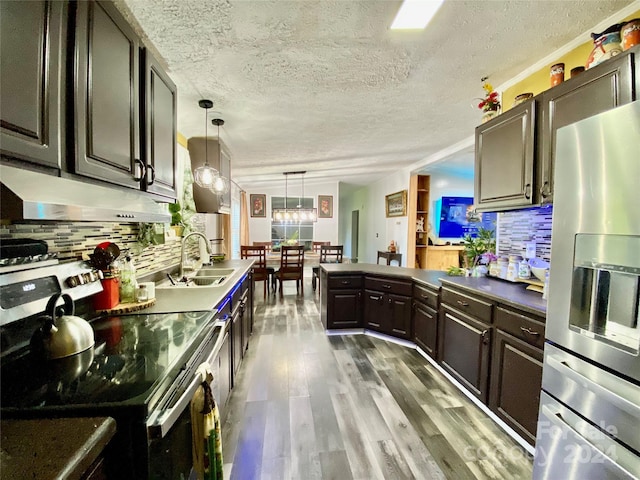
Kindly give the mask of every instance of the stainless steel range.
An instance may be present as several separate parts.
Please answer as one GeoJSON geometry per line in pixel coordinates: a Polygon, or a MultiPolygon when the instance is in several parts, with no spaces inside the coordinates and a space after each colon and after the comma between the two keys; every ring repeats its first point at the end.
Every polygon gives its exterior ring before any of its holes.
{"type": "Polygon", "coordinates": [[[559,129],[557,137],[551,268],[541,400],[534,466],[534,479],[640,479],[640,103],[636,102],[559,129]]]}
{"type": "Polygon", "coordinates": [[[101,290],[98,274],[81,261],[0,274],[1,323],[3,344],[1,361],[1,411],[3,418],[20,418],[82,416],[111,416],[117,420],[117,435],[106,450],[106,462],[110,478],[127,479],[172,479],[187,478],[191,469],[191,436],[189,401],[203,380],[194,371],[204,362],[211,362],[224,339],[224,321],[217,321],[226,311],[224,306],[218,311],[102,316],[91,320],[96,342],[90,350],[63,359],[44,361],[29,349],[29,337],[41,322],[48,298],[55,294],[68,293],[76,302],[101,290]]]}

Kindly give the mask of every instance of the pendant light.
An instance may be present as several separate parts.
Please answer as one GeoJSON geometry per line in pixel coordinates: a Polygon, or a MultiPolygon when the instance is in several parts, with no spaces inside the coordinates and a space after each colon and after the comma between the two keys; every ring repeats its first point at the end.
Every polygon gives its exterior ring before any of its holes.
{"type": "MultiPolygon", "coordinates": [[[[213,181],[209,188],[214,193],[220,195],[227,193],[229,191],[230,185],[229,179],[219,174],[213,181]]],[[[223,119],[216,118],[212,120],[212,124],[218,126],[218,152],[219,164],[221,167],[222,163],[221,143],[220,138],[220,126],[225,124],[223,119]]]]}
{"type": "Polygon", "coordinates": [[[276,208],[272,209],[272,221],[277,221],[283,223],[298,223],[306,221],[317,222],[317,208],[306,208],[303,206],[304,198],[304,176],[307,171],[295,171],[293,172],[284,172],[285,178],[285,202],[283,208],[276,208]],[[302,196],[298,198],[298,205],[294,208],[288,208],[288,179],[289,175],[301,175],[302,181],[302,196]]]}
{"type": "Polygon", "coordinates": [[[209,160],[207,148],[208,141],[207,128],[207,112],[213,105],[213,101],[204,99],[198,102],[199,106],[205,110],[205,164],[196,168],[193,173],[195,182],[201,187],[206,188],[211,188],[211,187],[219,176],[218,170],[209,165],[209,160]]]}

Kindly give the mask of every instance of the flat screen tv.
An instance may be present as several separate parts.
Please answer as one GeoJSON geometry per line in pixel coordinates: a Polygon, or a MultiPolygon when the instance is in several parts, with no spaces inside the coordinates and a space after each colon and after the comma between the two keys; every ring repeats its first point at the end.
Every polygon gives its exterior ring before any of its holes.
{"type": "Polygon", "coordinates": [[[474,212],[473,207],[473,197],[463,197],[443,196],[436,208],[439,209],[439,216],[437,236],[442,239],[461,240],[467,233],[476,238],[479,228],[483,228],[495,231],[497,215],[495,212],[486,212],[482,213],[474,212]]]}

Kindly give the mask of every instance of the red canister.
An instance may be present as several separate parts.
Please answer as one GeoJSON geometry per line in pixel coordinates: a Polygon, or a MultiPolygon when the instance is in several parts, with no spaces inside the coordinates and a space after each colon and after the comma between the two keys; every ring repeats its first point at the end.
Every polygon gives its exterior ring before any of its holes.
{"type": "Polygon", "coordinates": [[[558,85],[564,81],[564,63],[559,63],[552,66],[550,70],[550,81],[551,87],[558,85]]]}
{"type": "Polygon", "coordinates": [[[621,37],[621,45],[623,50],[626,50],[640,43],[640,18],[629,21],[623,24],[620,31],[621,37]]]}
{"type": "Polygon", "coordinates": [[[93,296],[93,305],[96,310],[107,310],[116,307],[119,303],[119,280],[117,277],[105,278],[101,280],[103,290],[93,296]]]}

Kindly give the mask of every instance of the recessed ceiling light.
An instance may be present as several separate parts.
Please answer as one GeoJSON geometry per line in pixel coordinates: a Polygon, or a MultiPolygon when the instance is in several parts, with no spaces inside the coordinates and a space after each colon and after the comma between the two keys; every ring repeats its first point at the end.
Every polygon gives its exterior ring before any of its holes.
{"type": "Polygon", "coordinates": [[[428,23],[435,14],[442,4],[444,0],[404,0],[390,28],[393,29],[424,29],[428,23]]]}

